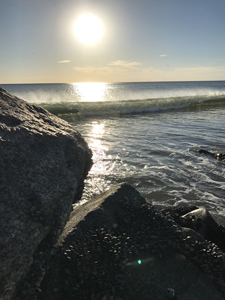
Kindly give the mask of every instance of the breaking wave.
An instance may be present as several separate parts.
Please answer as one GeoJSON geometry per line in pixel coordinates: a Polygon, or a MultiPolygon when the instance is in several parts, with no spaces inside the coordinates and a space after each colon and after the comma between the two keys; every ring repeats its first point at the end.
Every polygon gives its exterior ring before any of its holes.
{"type": "Polygon", "coordinates": [[[81,117],[104,116],[102,117],[119,116],[129,114],[139,114],[159,112],[166,112],[166,111],[182,109],[189,110],[204,110],[216,108],[225,108],[225,96],[223,95],[210,97],[206,96],[178,97],[165,98],[149,99],[143,99],[120,101],[110,101],[88,102],[72,102],[50,103],[44,103],[38,104],[50,112],[56,115],[63,117],[70,116],[77,117],[81,117]]]}

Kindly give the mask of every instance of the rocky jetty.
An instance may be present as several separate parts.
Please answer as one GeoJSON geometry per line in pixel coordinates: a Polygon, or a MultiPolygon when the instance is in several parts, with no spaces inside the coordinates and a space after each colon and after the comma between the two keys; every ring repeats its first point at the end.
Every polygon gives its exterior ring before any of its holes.
{"type": "MultiPolygon", "coordinates": [[[[52,254],[52,259],[46,265],[47,271],[41,284],[37,287],[31,282],[36,273],[42,271],[33,269],[20,287],[17,300],[27,299],[50,300],[78,299],[97,300],[141,300],[166,299],[189,300],[224,299],[225,293],[225,260],[224,253],[216,244],[206,240],[203,236],[191,229],[179,226],[174,220],[175,211],[161,210],[146,202],[144,198],[129,184],[123,183],[114,187],[83,205],[75,207],[65,228],[52,254]]],[[[186,214],[195,208],[179,208],[180,215],[186,214]]],[[[39,257],[39,264],[43,264],[43,251],[39,257]]]]}
{"type": "Polygon", "coordinates": [[[69,217],[73,203],[79,200],[82,193],[84,179],[92,165],[91,152],[87,144],[78,132],[66,122],[56,117],[39,107],[30,104],[12,95],[0,87],[0,212],[0,299],[9,300],[14,293],[18,282],[24,278],[32,265],[36,268],[42,268],[37,261],[36,257],[42,249],[45,249],[46,261],[49,256],[46,246],[50,249],[57,240],[63,229],[69,217]]]}
{"type": "Polygon", "coordinates": [[[223,227],[218,225],[205,209],[196,207],[180,207],[171,209],[160,209],[153,206],[144,199],[135,188],[126,183],[119,184],[82,205],[77,204],[73,209],[71,204],[79,200],[81,195],[85,178],[92,164],[91,152],[83,138],[66,122],[57,118],[41,108],[27,103],[0,89],[0,220],[0,229],[0,300],[7,300],[164,300],[168,299],[183,300],[225,300],[225,260],[224,249],[225,231],[223,227]]]}

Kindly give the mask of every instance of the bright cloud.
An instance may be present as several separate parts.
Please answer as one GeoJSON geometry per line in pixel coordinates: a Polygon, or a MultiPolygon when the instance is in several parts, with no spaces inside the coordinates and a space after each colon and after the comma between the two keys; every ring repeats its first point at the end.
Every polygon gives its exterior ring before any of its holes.
{"type": "Polygon", "coordinates": [[[161,55],[158,56],[160,57],[167,57],[167,55],[163,54],[161,55]]]}
{"type": "Polygon", "coordinates": [[[107,65],[111,66],[115,66],[126,67],[126,68],[137,66],[142,64],[138,62],[133,62],[118,60],[116,61],[111,62],[107,65]]]}
{"type": "Polygon", "coordinates": [[[61,61],[56,62],[58,63],[69,63],[71,61],[69,60],[63,60],[61,61]]]}

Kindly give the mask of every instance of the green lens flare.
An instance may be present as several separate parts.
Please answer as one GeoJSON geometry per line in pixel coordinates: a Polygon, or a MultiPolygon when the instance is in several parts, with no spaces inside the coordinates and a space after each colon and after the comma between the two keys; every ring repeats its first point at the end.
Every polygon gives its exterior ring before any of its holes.
{"type": "Polygon", "coordinates": [[[141,264],[141,260],[138,260],[138,264],[141,264]]]}

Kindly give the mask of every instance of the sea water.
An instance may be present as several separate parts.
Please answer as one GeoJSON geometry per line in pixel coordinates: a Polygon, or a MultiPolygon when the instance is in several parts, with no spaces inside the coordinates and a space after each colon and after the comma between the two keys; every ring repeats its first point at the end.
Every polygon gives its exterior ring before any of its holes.
{"type": "Polygon", "coordinates": [[[79,131],[85,138],[93,152],[93,158],[94,164],[86,180],[82,201],[87,201],[97,194],[120,182],[127,182],[131,184],[149,201],[155,205],[164,207],[182,205],[193,205],[206,207],[213,215],[219,223],[225,225],[225,162],[216,160],[210,156],[197,153],[197,149],[201,148],[216,153],[225,152],[225,81],[215,81],[211,82],[190,82],[114,83],[37,84],[23,85],[0,85],[5,89],[31,103],[38,104],[67,121],[79,131]]]}

